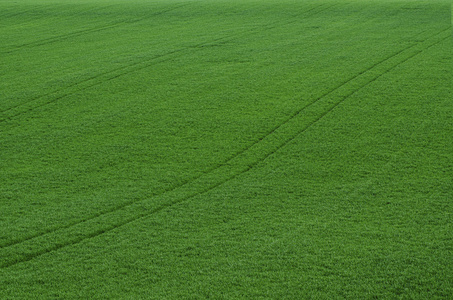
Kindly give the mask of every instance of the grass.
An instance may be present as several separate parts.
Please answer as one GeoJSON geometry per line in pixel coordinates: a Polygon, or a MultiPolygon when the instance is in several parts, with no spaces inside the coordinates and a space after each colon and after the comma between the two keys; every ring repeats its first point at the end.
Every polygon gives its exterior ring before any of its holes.
{"type": "Polygon", "coordinates": [[[23,0],[0,1],[0,298],[14,298],[326,298],[449,299],[453,294],[452,255],[453,143],[451,3],[440,1],[394,0],[248,1],[120,1],[23,0]]]}

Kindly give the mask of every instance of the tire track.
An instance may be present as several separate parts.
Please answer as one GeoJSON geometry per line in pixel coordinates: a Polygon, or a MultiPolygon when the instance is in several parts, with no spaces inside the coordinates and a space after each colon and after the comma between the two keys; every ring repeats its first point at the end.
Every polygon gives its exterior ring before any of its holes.
{"type": "MultiPolygon", "coordinates": [[[[0,245],[0,249],[15,245],[35,238],[40,236],[60,230],[69,228],[78,224],[92,220],[97,218],[103,215],[111,213],[124,208],[133,204],[140,201],[134,200],[136,201],[130,201],[106,211],[101,212],[90,217],[85,219],[70,223],[55,229],[50,229],[28,237],[23,239],[11,241],[11,242],[0,245]]],[[[222,162],[213,166],[199,175],[185,181],[178,185],[169,188],[164,190],[160,193],[155,195],[151,195],[151,197],[159,196],[165,193],[170,192],[176,189],[186,185],[193,181],[198,179],[205,174],[213,171],[229,161],[240,155],[252,147],[262,139],[259,139],[253,143],[249,146],[236,153],[233,154],[222,162]]],[[[195,46],[190,47],[197,48],[202,48],[204,45],[217,42],[225,39],[225,36],[206,43],[201,43],[195,46]]],[[[319,7],[316,7],[303,12],[303,14],[311,11],[319,7]]],[[[59,99],[69,95],[69,93],[60,97],[59,99]]],[[[116,75],[116,77],[126,74],[127,73],[116,75]]],[[[290,24],[294,22],[289,22],[282,25],[290,24]]],[[[330,8],[331,6],[322,10],[323,11],[330,8]]],[[[236,36],[232,37],[236,39],[236,36]]],[[[123,67],[118,69],[124,69],[123,67]]],[[[75,86],[79,84],[74,84],[75,86]]],[[[296,15],[300,16],[301,14],[296,15]]],[[[89,81],[90,79],[85,80],[89,81]]],[[[319,13],[319,11],[315,13],[319,13]]],[[[50,95],[50,93],[46,95],[50,95]]]]}
{"type": "MultiPolygon", "coordinates": [[[[125,75],[139,71],[152,66],[154,61],[165,57],[174,55],[183,52],[187,50],[201,48],[212,44],[221,42],[225,43],[238,38],[274,28],[279,25],[283,26],[297,22],[297,20],[284,23],[275,22],[266,26],[218,38],[213,40],[195,44],[176,49],[170,51],[141,61],[117,68],[101,73],[95,75],[57,90],[35,97],[28,101],[20,103],[16,105],[0,111],[0,123],[9,120],[38,108],[45,106],[66,97],[125,75]],[[91,81],[96,81],[80,88],[78,87],[91,81]],[[45,100],[46,97],[52,98],[49,100],[45,100]],[[69,90],[72,88],[76,88],[74,91],[69,90]],[[40,101],[37,105],[32,104],[40,101]],[[13,112],[8,115],[5,114],[9,112],[13,112]],[[58,95],[59,92],[63,94],[58,95]],[[105,76],[107,78],[101,78],[105,76]]],[[[296,18],[324,6],[322,4],[294,16],[296,18]]],[[[338,4],[335,4],[315,12],[309,16],[323,12],[338,4]]],[[[188,5],[187,3],[176,8],[169,9],[168,11],[188,5]]],[[[157,62],[159,63],[168,61],[168,59],[157,62]]],[[[162,11],[160,14],[166,13],[162,11]]]]}
{"type": "MultiPolygon", "coordinates": [[[[31,13],[29,12],[34,12],[37,10],[35,9],[40,7],[39,5],[35,5],[33,8],[28,9],[18,12],[14,12],[8,15],[0,15],[0,16],[2,19],[6,19],[14,17],[21,15],[31,13]]],[[[62,4],[53,6],[53,8],[63,6],[61,5],[62,4]]]]}
{"type": "MultiPolygon", "coordinates": [[[[30,48],[39,46],[46,45],[58,42],[68,39],[88,34],[102,31],[111,29],[127,24],[134,24],[150,18],[164,14],[183,7],[189,5],[189,3],[185,3],[151,14],[145,18],[130,20],[125,19],[120,21],[101,26],[91,28],[72,32],[65,34],[53,37],[43,39],[19,45],[13,46],[8,50],[4,50],[0,53],[5,54],[9,54],[23,49],[24,48],[30,48]]],[[[108,6],[103,8],[108,8],[108,6]]]]}
{"type": "Polygon", "coordinates": [[[48,38],[26,43],[20,45],[10,46],[11,49],[7,50],[4,50],[0,53],[5,54],[10,54],[23,49],[24,48],[30,48],[39,46],[46,45],[58,42],[75,37],[83,35],[110,29],[117,27],[126,23],[127,22],[123,20],[123,21],[112,23],[111,24],[97,27],[81,30],[73,32],[58,36],[48,38]]]}
{"type": "MultiPolygon", "coordinates": [[[[451,38],[450,34],[436,38],[430,38],[399,51],[373,65],[317,98],[283,123],[272,130],[266,135],[228,161],[223,163],[212,171],[205,173],[195,180],[183,186],[175,188],[168,192],[155,197],[158,201],[151,203],[145,200],[133,204],[123,210],[102,215],[99,220],[91,220],[80,223],[70,228],[69,232],[58,230],[45,236],[43,235],[29,243],[25,242],[8,251],[9,256],[0,266],[5,268],[28,261],[40,256],[81,242],[87,239],[96,237],[102,234],[136,221],[210,191],[232,180],[249,171],[295,139],[321,120],[347,99],[354,94],[412,58],[447,39],[451,38]],[[36,244],[42,248],[36,250],[36,244]],[[412,49],[420,45],[419,49],[412,49]],[[101,223],[103,228],[98,228],[101,223]],[[65,237],[73,237],[69,240],[65,237]]],[[[450,30],[450,28],[433,35],[436,37],[450,30]]]]}
{"type": "MultiPolygon", "coordinates": [[[[16,16],[25,14],[36,13],[36,8],[40,9],[42,10],[38,10],[41,14],[43,7],[43,6],[36,6],[35,8],[26,10],[21,12],[14,13],[9,16],[7,16],[7,18],[11,18],[16,16]]],[[[77,16],[86,13],[90,11],[93,11],[99,9],[95,6],[92,6],[94,7],[79,10],[75,13],[71,14],[71,16],[77,16]]],[[[39,20],[40,18],[34,17],[36,18],[32,19],[21,20],[22,22],[18,24],[8,25],[9,28],[14,28],[15,26],[19,26],[32,22],[39,20]]],[[[67,5],[61,4],[57,5],[53,5],[50,7],[54,10],[61,7],[65,6],[67,5]]],[[[114,5],[107,5],[109,6],[105,6],[101,9],[106,9],[111,7],[114,5]]],[[[8,47],[4,47],[5,50],[8,47]]],[[[45,9],[47,7],[45,6],[44,6],[45,9]]]]}

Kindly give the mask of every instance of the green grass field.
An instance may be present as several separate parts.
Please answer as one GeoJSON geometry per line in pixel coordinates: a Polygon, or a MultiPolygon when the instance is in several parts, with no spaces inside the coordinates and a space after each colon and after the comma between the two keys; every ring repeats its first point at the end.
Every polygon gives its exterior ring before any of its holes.
{"type": "Polygon", "coordinates": [[[149,0],[0,0],[0,299],[205,299],[271,298],[278,299],[453,299],[453,45],[450,1],[414,0],[149,0]]]}

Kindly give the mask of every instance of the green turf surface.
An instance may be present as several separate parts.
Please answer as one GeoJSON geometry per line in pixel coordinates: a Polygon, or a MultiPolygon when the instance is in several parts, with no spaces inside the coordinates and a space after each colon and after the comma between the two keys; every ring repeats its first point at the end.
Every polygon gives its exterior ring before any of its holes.
{"type": "Polygon", "coordinates": [[[157,298],[249,298],[448,299],[453,297],[453,210],[453,158],[452,47],[451,2],[439,1],[395,0],[244,1],[46,0],[0,1],[0,298],[157,298]]]}

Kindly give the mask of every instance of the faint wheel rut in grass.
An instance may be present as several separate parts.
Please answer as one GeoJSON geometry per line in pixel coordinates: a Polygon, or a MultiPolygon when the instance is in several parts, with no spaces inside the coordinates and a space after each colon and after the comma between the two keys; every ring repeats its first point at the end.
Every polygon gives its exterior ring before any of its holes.
{"type": "MultiPolygon", "coordinates": [[[[157,54],[147,59],[124,66],[112,69],[106,72],[100,73],[57,90],[41,95],[35,97],[29,100],[0,111],[0,122],[4,122],[39,108],[50,104],[69,96],[123,76],[132,73],[148,68],[158,63],[161,63],[169,60],[176,55],[188,50],[200,48],[221,42],[225,43],[241,37],[254,34],[280,26],[284,26],[298,21],[293,21],[286,22],[275,22],[266,26],[225,36],[208,41],[195,44],[180,48],[175,49],[162,54],[157,54]]],[[[302,12],[293,16],[294,19],[310,12],[310,16],[320,13],[331,8],[336,4],[323,8],[324,5],[320,5],[302,12]]]]}
{"type": "Polygon", "coordinates": [[[198,177],[183,185],[169,189],[164,193],[149,199],[134,202],[114,211],[100,215],[94,218],[41,235],[1,249],[1,258],[0,267],[5,268],[24,262],[29,261],[44,254],[77,244],[87,239],[95,237],[188,200],[208,192],[246,173],[282,148],[290,143],[298,136],[306,131],[355,93],[419,54],[451,37],[449,28],[419,43],[409,46],[378,62],[321,95],[299,110],[247,148],[237,153],[228,160],[207,171],[198,177]]]}
{"type": "MultiPolygon", "coordinates": [[[[9,14],[2,15],[4,14],[0,15],[0,16],[3,20],[17,16],[29,13],[30,12],[32,12],[36,9],[27,9],[29,10],[24,10],[19,12],[15,12],[8,15],[9,14]]],[[[36,7],[38,7],[37,5],[36,7]]]]}
{"type": "MultiPolygon", "coordinates": [[[[2,49],[0,53],[9,54],[23,49],[24,48],[31,48],[50,44],[55,43],[72,38],[77,37],[84,35],[102,31],[107,30],[126,25],[134,24],[150,18],[164,14],[183,7],[189,5],[188,3],[179,5],[160,11],[151,14],[144,18],[129,20],[126,19],[115,22],[109,24],[76,31],[56,36],[38,40],[31,42],[13,46],[9,46],[9,49],[2,49]]],[[[107,6],[103,8],[107,8],[107,6]]]]}
{"type": "MultiPolygon", "coordinates": [[[[36,8],[41,8],[42,10],[42,7],[38,5],[34,9],[30,9],[12,14],[6,17],[7,18],[11,18],[20,15],[36,12],[36,8]]],[[[34,43],[32,42],[28,43],[19,45],[12,45],[0,48],[0,51],[5,51],[0,53],[7,53],[6,49],[10,48],[10,50],[12,50],[18,47],[34,43]]],[[[100,10],[96,7],[93,7],[82,10],[78,11],[78,12],[71,15],[72,16],[78,16],[78,15],[86,13],[90,11],[96,11],[100,10]]],[[[37,19],[26,19],[21,23],[19,25],[20,26],[24,24],[38,20],[39,20],[39,18],[37,19]]],[[[58,5],[60,6],[54,5],[51,6],[54,11],[58,7],[58,10],[61,6],[65,6],[62,4],[58,5]]],[[[14,25],[8,25],[8,28],[13,28],[18,25],[12,24],[14,25]]],[[[111,7],[112,7],[112,5],[108,5],[110,6],[105,6],[101,9],[105,9],[111,7]]]]}
{"type": "MultiPolygon", "coordinates": [[[[66,5],[61,3],[57,4],[58,3],[52,3],[51,5],[47,5],[43,6],[43,5],[36,4],[32,6],[28,4],[26,5],[27,9],[17,12],[15,11],[9,14],[0,14],[0,18],[4,19],[3,20],[15,17],[21,15],[39,12],[41,12],[43,8],[50,7],[54,10],[62,7],[66,5]]],[[[27,20],[23,23],[27,23],[31,20],[27,20]]]]}

